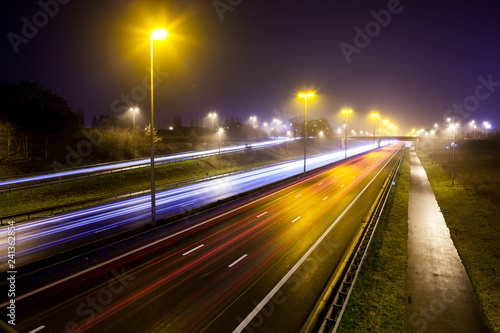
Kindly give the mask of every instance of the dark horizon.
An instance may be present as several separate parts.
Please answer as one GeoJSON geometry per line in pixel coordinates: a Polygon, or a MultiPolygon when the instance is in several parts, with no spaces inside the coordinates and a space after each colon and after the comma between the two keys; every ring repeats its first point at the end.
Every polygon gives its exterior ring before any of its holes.
{"type": "Polygon", "coordinates": [[[472,120],[479,124],[487,119],[495,129],[500,121],[497,110],[500,104],[500,72],[497,62],[500,57],[500,47],[496,42],[500,24],[497,19],[500,10],[495,2],[447,1],[439,4],[416,1],[376,1],[366,4],[343,2],[333,4],[327,1],[297,1],[270,4],[263,1],[236,1],[232,7],[225,1],[102,1],[97,3],[44,0],[30,4],[9,2],[2,4],[3,58],[2,82],[22,80],[36,81],[66,99],[74,112],[83,110],[87,126],[99,114],[124,116],[129,103],[142,109],[136,120],[141,126],[149,122],[149,91],[144,88],[149,76],[149,32],[160,25],[169,31],[169,38],[155,43],[154,62],[158,86],[155,90],[155,126],[161,128],[172,126],[174,116],[182,116],[184,125],[189,125],[192,117],[195,125],[211,111],[217,111],[221,117],[235,116],[245,120],[256,114],[260,123],[279,117],[283,119],[303,115],[304,103],[295,96],[300,91],[314,91],[318,95],[309,105],[308,118],[326,117],[335,129],[342,125],[341,108],[353,108],[352,128],[369,132],[373,127],[368,113],[374,110],[397,125],[403,136],[412,128],[429,127],[452,116],[464,126],[472,120]]]}

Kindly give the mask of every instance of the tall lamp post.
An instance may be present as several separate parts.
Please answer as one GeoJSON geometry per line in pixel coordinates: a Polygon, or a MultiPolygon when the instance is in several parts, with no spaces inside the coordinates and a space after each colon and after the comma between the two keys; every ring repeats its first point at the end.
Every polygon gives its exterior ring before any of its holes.
{"type": "Polygon", "coordinates": [[[347,158],[347,150],[348,126],[347,127],[348,114],[352,112],[352,110],[348,110],[345,109],[341,112],[345,114],[345,127],[346,125],[345,132],[345,158],[347,158]]]}
{"type": "MultiPolygon", "coordinates": [[[[216,112],[210,112],[208,116],[211,118],[211,132],[213,133],[214,118],[218,117],[216,112]]],[[[212,138],[212,149],[213,149],[215,145],[214,140],[216,139],[212,138]]],[[[213,138],[213,135],[212,136],[213,138]]]]}
{"type": "Polygon", "coordinates": [[[223,131],[223,129],[221,128],[219,128],[218,133],[218,141],[219,151],[218,155],[219,163],[219,171],[220,169],[220,159],[221,151],[220,140],[221,134],[223,131]]]}
{"type": "Polygon", "coordinates": [[[487,129],[491,129],[491,125],[488,121],[484,121],[483,124],[484,134],[484,138],[486,138],[486,131],[487,129]]]}
{"type": "Polygon", "coordinates": [[[132,112],[133,116],[133,129],[132,133],[133,143],[133,155],[135,159],[135,156],[135,122],[135,116],[138,111],[139,111],[138,107],[133,107],[135,108],[130,108],[129,111],[132,112]]]}
{"type": "Polygon", "coordinates": [[[313,97],[314,95],[314,93],[308,93],[306,94],[302,93],[298,95],[299,97],[304,98],[305,102],[305,109],[304,128],[304,134],[303,132],[304,140],[304,172],[306,172],[306,150],[307,130],[307,98],[309,97],[313,97]]]}
{"type": "Polygon", "coordinates": [[[213,132],[214,119],[217,115],[217,113],[215,112],[211,112],[207,115],[211,118],[211,131],[213,132]]]}
{"type": "Polygon", "coordinates": [[[379,120],[379,114],[377,113],[371,113],[371,117],[373,118],[373,143],[375,148],[375,139],[376,141],[375,134],[375,125],[378,118],[379,120]]]}
{"type": "Polygon", "coordinates": [[[152,32],[150,39],[151,41],[150,57],[151,69],[151,113],[150,136],[150,154],[151,176],[151,223],[152,227],[156,227],[156,216],[155,193],[155,186],[154,163],[154,112],[153,77],[153,44],[154,40],[161,40],[165,39],[169,35],[165,29],[158,28],[152,32]]]}
{"type": "Polygon", "coordinates": [[[256,125],[258,124],[257,121],[257,117],[255,116],[251,116],[249,119],[249,121],[253,129],[255,129],[259,126],[256,125]]]}
{"type": "Polygon", "coordinates": [[[431,133],[433,138],[432,153],[432,163],[434,163],[434,159],[435,143],[435,138],[436,132],[435,130],[431,130],[431,133]]]}
{"type": "Polygon", "coordinates": [[[457,123],[453,123],[450,125],[453,129],[453,138],[454,136],[453,144],[453,148],[452,146],[453,152],[452,171],[452,185],[454,185],[455,171],[455,155],[456,137],[456,127],[458,127],[458,125],[457,123]]]}
{"type": "Polygon", "coordinates": [[[132,112],[133,116],[133,131],[135,131],[135,117],[136,119],[135,114],[140,110],[136,107],[132,108],[130,108],[129,111],[132,112]]]}
{"type": "Polygon", "coordinates": [[[287,148],[286,155],[288,158],[288,151],[289,139],[291,132],[289,129],[286,134],[287,134],[287,142],[286,140],[287,144],[287,148]]]}
{"type": "Polygon", "coordinates": [[[383,123],[384,127],[383,125],[384,131],[383,129],[383,134],[386,135],[385,133],[387,133],[387,125],[389,124],[389,120],[383,120],[383,123]]]}

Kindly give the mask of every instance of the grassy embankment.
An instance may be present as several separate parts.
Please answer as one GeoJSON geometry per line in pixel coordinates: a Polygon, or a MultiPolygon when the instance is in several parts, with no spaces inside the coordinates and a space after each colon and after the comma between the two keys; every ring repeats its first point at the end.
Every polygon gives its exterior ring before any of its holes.
{"type": "Polygon", "coordinates": [[[389,195],[387,203],[376,230],[366,256],[337,332],[402,332],[404,324],[404,307],[407,252],[409,174],[409,154],[405,154],[400,172],[396,179],[396,184],[389,195]]]}
{"type": "MultiPolygon", "coordinates": [[[[150,172],[148,167],[139,169],[92,177],[10,192],[0,193],[0,216],[13,214],[71,203],[90,200],[147,189],[150,187],[150,172]]],[[[185,180],[237,170],[263,165],[300,157],[304,153],[299,143],[289,143],[288,157],[286,153],[286,145],[264,149],[250,150],[232,154],[221,154],[220,167],[217,156],[160,165],[155,168],[156,185],[159,186],[185,180]]],[[[322,147],[321,152],[317,146],[308,148],[308,153],[312,155],[332,149],[332,147],[322,147]]]]}
{"type": "Polygon", "coordinates": [[[436,147],[433,164],[430,156],[422,151],[417,152],[425,169],[437,200],[451,233],[451,237],[463,262],[477,296],[482,306],[489,325],[494,332],[500,332],[500,220],[500,142],[477,141],[461,142],[456,150],[455,179],[455,185],[451,186],[452,151],[436,147]]]}

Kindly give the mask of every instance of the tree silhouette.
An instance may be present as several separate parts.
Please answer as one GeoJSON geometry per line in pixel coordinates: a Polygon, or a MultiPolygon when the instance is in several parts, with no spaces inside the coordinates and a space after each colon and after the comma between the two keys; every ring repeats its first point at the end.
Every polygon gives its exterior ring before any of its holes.
{"type": "Polygon", "coordinates": [[[2,105],[0,112],[0,121],[9,122],[14,126],[16,135],[13,139],[24,156],[27,157],[34,151],[43,151],[46,160],[49,156],[49,151],[52,144],[66,135],[73,133],[78,129],[78,117],[71,110],[68,105],[66,100],[47,89],[40,87],[38,83],[25,81],[20,81],[16,83],[7,83],[0,85],[0,105],[2,105]]]}

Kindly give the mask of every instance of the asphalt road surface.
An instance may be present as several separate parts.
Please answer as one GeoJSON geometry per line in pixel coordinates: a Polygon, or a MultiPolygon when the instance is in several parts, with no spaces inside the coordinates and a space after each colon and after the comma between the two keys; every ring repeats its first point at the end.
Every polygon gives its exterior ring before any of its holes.
{"type": "Polygon", "coordinates": [[[151,243],[79,272],[66,279],[28,295],[20,293],[16,301],[16,328],[21,332],[68,332],[72,331],[113,332],[298,332],[303,324],[321,292],[363,224],[363,220],[397,159],[397,150],[403,144],[394,144],[349,160],[338,166],[296,181],[291,185],[200,222],[197,226],[151,243]]]}
{"type": "MultiPolygon", "coordinates": [[[[150,222],[150,195],[146,194],[135,197],[116,201],[27,222],[16,224],[16,263],[18,267],[34,262],[60,252],[79,247],[93,241],[146,224],[150,222]]],[[[270,167],[202,182],[158,192],[156,196],[157,218],[164,218],[236,195],[242,192],[257,188],[299,174],[303,171],[303,161],[297,161],[289,163],[270,167]]],[[[336,152],[308,158],[307,165],[309,170],[343,159],[344,151],[336,152]]],[[[373,149],[372,144],[348,150],[350,156],[373,149]]],[[[2,253],[0,260],[0,272],[5,272],[7,268],[7,253],[2,253]]],[[[2,234],[0,246],[7,247],[7,238],[2,234]]]]}

